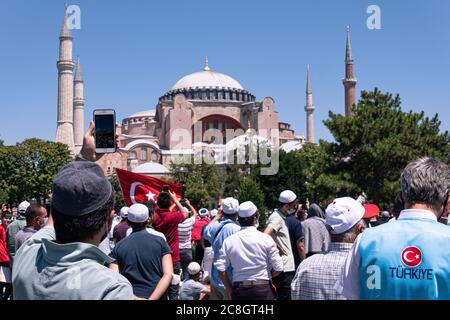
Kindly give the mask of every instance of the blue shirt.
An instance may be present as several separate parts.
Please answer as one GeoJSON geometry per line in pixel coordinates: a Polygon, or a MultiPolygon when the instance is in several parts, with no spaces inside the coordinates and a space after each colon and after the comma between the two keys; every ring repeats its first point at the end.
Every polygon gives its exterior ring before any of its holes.
{"type": "Polygon", "coordinates": [[[358,239],[347,260],[341,280],[337,287],[347,298],[354,299],[387,300],[413,300],[450,299],[450,247],[450,228],[438,222],[435,215],[427,210],[410,209],[402,211],[397,221],[366,230],[358,239]]]}
{"type": "Polygon", "coordinates": [[[170,248],[165,240],[158,236],[148,233],[144,228],[133,232],[128,236],[117,243],[110,255],[112,258],[116,259],[121,274],[129,280],[133,288],[133,293],[137,296],[143,298],[148,298],[153,292],[163,275],[162,262],[162,257],[167,254],[171,253],[170,248]]]}
{"type": "Polygon", "coordinates": [[[290,238],[291,242],[292,250],[294,258],[295,265],[297,268],[300,263],[300,257],[297,249],[297,245],[298,241],[300,241],[304,239],[304,235],[302,225],[300,221],[294,216],[296,215],[290,215],[288,216],[287,217],[287,221],[290,238]]]}
{"type": "MultiPolygon", "coordinates": [[[[223,289],[224,285],[220,279],[218,271],[214,264],[218,260],[220,256],[220,250],[225,239],[231,235],[237,232],[242,228],[230,219],[222,219],[224,220],[217,221],[206,226],[204,232],[204,238],[212,243],[212,246],[214,254],[214,258],[211,273],[211,284],[217,287],[222,287],[223,289]]],[[[227,269],[227,274],[229,279],[232,279],[232,268],[230,265],[227,269]]]]}

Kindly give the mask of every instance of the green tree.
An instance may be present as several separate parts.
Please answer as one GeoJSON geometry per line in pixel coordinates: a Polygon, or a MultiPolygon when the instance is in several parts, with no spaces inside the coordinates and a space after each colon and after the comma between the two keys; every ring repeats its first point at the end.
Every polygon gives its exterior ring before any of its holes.
{"type": "Polygon", "coordinates": [[[118,214],[120,213],[120,209],[125,205],[123,198],[122,192],[119,181],[117,175],[112,175],[109,180],[114,190],[115,196],[115,202],[114,209],[117,215],[118,214]]]}
{"type": "Polygon", "coordinates": [[[358,193],[364,191],[373,202],[386,206],[392,203],[395,193],[399,188],[399,180],[401,172],[408,162],[424,156],[429,156],[448,162],[450,153],[450,137],[448,132],[440,132],[440,122],[437,114],[432,118],[425,117],[424,112],[417,113],[402,111],[400,97],[387,93],[382,93],[376,88],[371,92],[362,91],[360,100],[354,109],[354,117],[347,117],[329,112],[330,119],[323,121],[335,138],[335,142],[327,142],[321,141],[320,148],[327,164],[323,167],[323,171],[316,181],[316,187],[337,194],[345,194],[354,196],[358,193]]]}
{"type": "Polygon", "coordinates": [[[217,165],[204,163],[200,164],[176,164],[172,163],[170,168],[171,172],[171,181],[177,183],[184,184],[186,188],[185,197],[189,199],[194,207],[198,208],[203,207],[210,208],[210,201],[217,199],[222,195],[223,183],[223,175],[217,165]]]}
{"type": "Polygon", "coordinates": [[[64,144],[46,141],[38,139],[28,139],[14,146],[4,147],[0,147],[0,187],[4,188],[3,199],[7,193],[7,199],[2,200],[10,203],[16,203],[25,199],[29,200],[33,199],[45,201],[48,199],[51,192],[53,178],[61,168],[69,162],[71,158],[68,147],[64,144]]]}
{"type": "Polygon", "coordinates": [[[260,213],[259,222],[261,226],[265,226],[266,221],[267,217],[266,212],[267,214],[267,208],[265,205],[264,194],[259,183],[253,179],[249,178],[246,178],[241,181],[237,195],[237,199],[238,199],[240,203],[247,201],[252,201],[257,207],[260,213]]]}

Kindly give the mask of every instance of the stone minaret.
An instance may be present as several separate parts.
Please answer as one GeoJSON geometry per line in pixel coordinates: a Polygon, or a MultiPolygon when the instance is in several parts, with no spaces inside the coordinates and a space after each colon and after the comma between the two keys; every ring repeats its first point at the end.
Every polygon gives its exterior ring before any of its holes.
{"type": "Polygon", "coordinates": [[[57,125],[56,142],[59,142],[67,144],[72,154],[75,152],[74,147],[73,110],[73,72],[74,64],[72,60],[72,35],[67,24],[67,15],[65,10],[63,23],[59,39],[60,40],[59,53],[59,61],[57,62],[58,76],[58,96],[57,125]]]}
{"type": "Polygon", "coordinates": [[[76,154],[80,151],[83,143],[84,127],[84,83],[82,75],[82,71],[79,56],[76,65],[76,69],[74,81],[74,88],[73,111],[74,140],[76,154]]]}
{"type": "Polygon", "coordinates": [[[306,91],[306,107],[305,105],[307,128],[307,141],[310,143],[314,143],[314,126],[313,113],[315,109],[313,105],[313,99],[311,82],[310,71],[310,67],[308,64],[307,70],[306,91]]]}
{"type": "Polygon", "coordinates": [[[352,116],[353,112],[352,113],[352,108],[355,103],[355,89],[357,81],[354,75],[353,65],[354,63],[351,46],[350,39],[350,29],[351,28],[347,27],[347,34],[346,51],[345,66],[346,64],[345,73],[345,77],[343,80],[345,91],[345,116],[352,116]]]}

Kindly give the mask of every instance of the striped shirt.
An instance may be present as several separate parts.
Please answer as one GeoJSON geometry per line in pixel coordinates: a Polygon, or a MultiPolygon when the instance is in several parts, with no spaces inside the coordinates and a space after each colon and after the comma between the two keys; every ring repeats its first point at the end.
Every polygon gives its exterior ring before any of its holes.
{"type": "Polygon", "coordinates": [[[350,243],[330,243],[329,247],[329,251],[314,255],[304,260],[299,266],[295,276],[291,284],[291,295],[293,300],[345,300],[345,297],[341,295],[336,291],[335,286],[336,282],[340,279],[348,253],[354,244],[350,243]]]}
{"type": "Polygon", "coordinates": [[[183,223],[178,224],[179,242],[179,248],[182,249],[190,249],[191,247],[191,235],[194,223],[195,223],[195,217],[191,217],[186,219],[182,222],[183,223]]]}

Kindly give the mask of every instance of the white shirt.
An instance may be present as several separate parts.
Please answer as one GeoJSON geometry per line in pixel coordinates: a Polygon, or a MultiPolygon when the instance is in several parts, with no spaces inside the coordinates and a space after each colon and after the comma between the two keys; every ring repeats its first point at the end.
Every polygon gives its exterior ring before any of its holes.
{"type": "MultiPolygon", "coordinates": [[[[351,300],[358,300],[360,295],[359,288],[359,270],[361,257],[359,249],[360,240],[362,235],[361,233],[357,238],[347,257],[343,272],[335,287],[338,293],[351,300]]],[[[436,216],[431,211],[419,209],[406,209],[401,211],[398,220],[409,218],[416,218],[429,219],[437,221],[436,216]]]]}
{"type": "MultiPolygon", "coordinates": [[[[165,235],[162,233],[158,231],[157,231],[151,227],[147,227],[146,230],[149,234],[152,234],[158,236],[162,238],[166,241],[167,241],[165,235]]],[[[132,228],[129,228],[126,233],[126,237],[128,237],[132,232],[132,228]]]]}
{"type": "Polygon", "coordinates": [[[283,262],[275,243],[272,237],[257,230],[256,227],[243,227],[241,230],[225,239],[219,254],[219,258],[214,264],[219,271],[225,271],[230,264],[233,269],[233,278],[231,282],[259,280],[271,280],[271,270],[279,271],[283,271],[283,262]]]}

